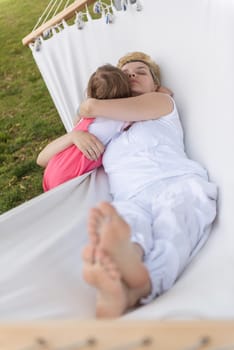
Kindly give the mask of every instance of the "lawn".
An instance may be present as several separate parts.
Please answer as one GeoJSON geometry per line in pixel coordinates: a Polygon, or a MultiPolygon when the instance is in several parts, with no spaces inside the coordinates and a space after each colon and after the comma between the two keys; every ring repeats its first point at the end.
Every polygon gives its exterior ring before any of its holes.
{"type": "MultiPolygon", "coordinates": [[[[0,0],[0,40],[1,44],[0,67],[0,178],[0,214],[1,214],[42,193],[42,180],[43,170],[36,163],[37,156],[41,149],[50,141],[63,134],[65,130],[47,89],[34,60],[30,48],[23,46],[22,39],[31,32],[50,0],[43,0],[36,2],[29,0],[0,0]]],[[[93,13],[93,5],[89,5],[89,10],[93,18],[97,18],[101,16],[93,13]]],[[[106,4],[110,4],[110,0],[105,0],[106,4]]]]}
{"type": "Polygon", "coordinates": [[[65,131],[42,78],[35,63],[30,49],[22,45],[22,38],[30,32],[44,9],[48,3],[48,0],[35,1],[27,0],[22,1],[18,0],[0,0],[0,40],[1,44],[0,65],[0,214],[42,193],[42,188],[41,184],[42,176],[42,169],[36,165],[36,158],[40,150],[51,140],[65,132],[65,131]]]}

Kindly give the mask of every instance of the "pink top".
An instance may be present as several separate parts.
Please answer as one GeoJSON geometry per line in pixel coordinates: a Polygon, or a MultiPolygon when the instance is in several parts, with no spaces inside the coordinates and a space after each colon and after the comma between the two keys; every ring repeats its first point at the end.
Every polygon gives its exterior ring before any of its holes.
{"type": "MultiPolygon", "coordinates": [[[[102,156],[99,157],[98,160],[91,160],[85,157],[85,156],[79,149],[76,145],[71,145],[51,158],[48,163],[44,172],[43,181],[43,188],[45,192],[65,182],[78,176],[88,172],[102,165],[102,156]]],[[[88,131],[88,126],[96,119],[90,118],[85,118],[80,121],[76,126],[74,130],[88,131]]]]}

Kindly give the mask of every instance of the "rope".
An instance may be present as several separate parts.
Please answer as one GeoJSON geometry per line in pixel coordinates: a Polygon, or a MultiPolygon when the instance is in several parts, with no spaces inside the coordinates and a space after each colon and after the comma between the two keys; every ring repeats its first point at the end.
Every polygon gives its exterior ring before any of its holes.
{"type": "Polygon", "coordinates": [[[55,0],[53,6],[52,4],[51,8],[45,18],[42,24],[44,24],[47,20],[55,6],[58,1],[59,0],[55,0]]]}
{"type": "MultiPolygon", "coordinates": [[[[54,12],[51,17],[51,18],[55,16],[59,11],[60,7],[62,7],[64,0],[60,0],[60,2],[58,4],[58,0],[50,0],[49,4],[46,7],[42,14],[37,21],[32,31],[32,32],[38,28],[41,25],[45,23],[51,14],[54,9],[54,11],[54,12]],[[57,4],[57,7],[55,9],[55,7],[57,4]]],[[[66,9],[71,2],[71,0],[67,0],[65,3],[64,8],[62,9],[66,9]]]]}
{"type": "Polygon", "coordinates": [[[64,0],[60,0],[60,2],[52,16],[53,17],[56,15],[63,1],[64,0]]]}
{"type": "Polygon", "coordinates": [[[50,0],[50,1],[46,8],[42,14],[39,18],[38,21],[37,21],[35,26],[34,27],[32,31],[34,31],[39,25],[43,17],[47,11],[48,9],[51,5],[51,3],[55,0],[50,0]]]}
{"type": "Polygon", "coordinates": [[[65,3],[64,9],[67,8],[70,2],[70,0],[67,0],[66,5],[65,3]]]}

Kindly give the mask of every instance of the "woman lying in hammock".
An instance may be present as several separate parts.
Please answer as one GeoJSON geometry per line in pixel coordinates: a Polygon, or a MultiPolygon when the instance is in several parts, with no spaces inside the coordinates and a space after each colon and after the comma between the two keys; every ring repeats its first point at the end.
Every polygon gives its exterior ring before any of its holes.
{"type": "MultiPolygon", "coordinates": [[[[131,124],[123,121],[104,118],[82,118],[77,124],[75,128],[70,132],[58,138],[47,145],[39,154],[37,160],[37,164],[43,167],[46,167],[43,178],[43,190],[47,191],[74,178],[90,171],[102,165],[102,154],[106,146],[112,138],[131,124]]],[[[108,64],[100,67],[92,74],[89,80],[87,88],[87,96],[98,99],[108,99],[125,98],[131,96],[131,91],[130,82],[127,75],[118,68],[108,64]]],[[[162,91],[169,92],[169,90],[160,88],[162,91]]]]}
{"type": "Polygon", "coordinates": [[[107,100],[87,99],[80,107],[81,114],[91,117],[99,116],[127,122],[135,122],[132,126],[110,142],[103,156],[103,165],[108,176],[113,199],[112,203],[102,203],[91,210],[88,223],[89,241],[83,252],[84,267],[83,273],[85,281],[97,289],[97,298],[96,311],[97,317],[117,317],[136,305],[148,303],[172,287],[191,260],[196,255],[208,238],[216,213],[216,186],[209,182],[206,170],[198,163],[188,158],[184,150],[183,133],[175,103],[169,95],[156,92],[160,85],[158,66],[149,56],[139,52],[135,52],[122,57],[118,65],[129,78],[133,97],[121,99],[107,100]]]}

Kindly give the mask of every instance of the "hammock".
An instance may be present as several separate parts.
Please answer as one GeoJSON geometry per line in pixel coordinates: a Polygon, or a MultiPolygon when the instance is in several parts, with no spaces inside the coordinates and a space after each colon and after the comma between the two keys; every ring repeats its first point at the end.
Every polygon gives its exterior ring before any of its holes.
{"type": "MultiPolygon", "coordinates": [[[[233,72],[234,52],[233,42],[234,18],[234,4],[232,0],[141,0],[141,12],[137,8],[137,2],[125,2],[127,9],[114,9],[114,23],[106,23],[106,13],[98,20],[87,20],[82,30],[78,10],[78,19],[74,25],[67,25],[64,21],[55,28],[50,38],[46,39],[39,34],[40,39],[25,41],[31,48],[34,57],[66,129],[70,130],[90,74],[100,64],[109,63],[116,64],[119,57],[130,51],[143,51],[151,55],[161,66],[163,84],[174,91],[185,132],[188,154],[208,169],[211,180],[219,185],[219,214],[208,242],[177,282],[172,289],[149,305],[136,309],[123,317],[129,319],[232,319],[234,315],[234,291],[233,204],[234,173],[233,158],[234,140],[233,136],[234,114],[233,96],[234,86],[233,72]]],[[[101,200],[110,200],[107,181],[104,171],[100,169],[70,181],[11,210],[0,217],[1,244],[0,249],[0,320],[26,320],[64,318],[94,318],[94,290],[82,281],[80,251],[87,240],[86,225],[88,209],[101,200]]]]}

